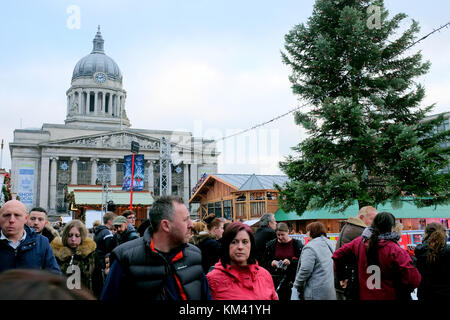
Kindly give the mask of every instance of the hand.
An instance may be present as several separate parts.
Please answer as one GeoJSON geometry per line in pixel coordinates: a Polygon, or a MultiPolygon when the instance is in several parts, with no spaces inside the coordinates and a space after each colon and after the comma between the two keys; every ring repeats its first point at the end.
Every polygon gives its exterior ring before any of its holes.
{"type": "Polygon", "coordinates": [[[288,259],[284,259],[283,262],[283,266],[289,266],[290,265],[290,261],[288,259]]]}
{"type": "Polygon", "coordinates": [[[348,279],[344,279],[346,280],[341,280],[340,283],[341,287],[344,289],[346,288],[348,283],[348,279]]]}
{"type": "Polygon", "coordinates": [[[110,269],[109,256],[107,257],[105,257],[105,275],[108,275],[110,269]]]}
{"type": "Polygon", "coordinates": [[[273,260],[271,264],[272,267],[277,268],[278,266],[278,261],[277,260],[273,260]]]}

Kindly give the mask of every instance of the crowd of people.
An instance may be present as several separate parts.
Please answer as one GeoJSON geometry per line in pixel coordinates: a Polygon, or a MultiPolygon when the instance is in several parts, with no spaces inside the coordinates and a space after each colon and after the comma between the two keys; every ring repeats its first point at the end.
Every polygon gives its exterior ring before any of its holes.
{"type": "Polygon", "coordinates": [[[291,236],[289,226],[284,222],[277,223],[272,213],[262,215],[256,232],[247,224],[209,215],[201,221],[192,221],[182,198],[167,196],[156,199],[151,208],[149,216],[136,230],[136,213],[129,209],[120,215],[110,211],[103,216],[103,224],[97,221],[89,231],[81,220],[71,220],[59,232],[50,226],[45,209],[35,207],[28,212],[24,204],[17,200],[7,201],[0,210],[0,299],[27,299],[138,300],[143,298],[154,300],[411,300],[411,293],[418,287],[417,296],[420,301],[450,298],[450,247],[444,227],[438,223],[430,223],[426,227],[422,244],[418,245],[413,255],[398,245],[402,228],[390,212],[380,212],[369,206],[361,208],[355,217],[349,218],[341,230],[336,244],[329,239],[324,225],[317,221],[306,225],[306,243],[291,236]]]}

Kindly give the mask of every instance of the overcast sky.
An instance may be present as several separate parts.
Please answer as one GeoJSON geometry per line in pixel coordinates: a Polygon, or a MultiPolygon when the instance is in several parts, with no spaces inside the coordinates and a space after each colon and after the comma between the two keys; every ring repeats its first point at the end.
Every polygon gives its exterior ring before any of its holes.
{"type": "MultiPolygon", "coordinates": [[[[20,128],[41,128],[43,123],[63,124],[66,116],[66,92],[69,88],[74,65],[83,57],[91,52],[93,39],[99,24],[105,43],[105,53],[115,60],[122,72],[124,88],[127,92],[126,110],[133,128],[147,129],[192,131],[196,137],[213,138],[222,137],[266,121],[295,107],[300,103],[292,93],[288,79],[289,69],[281,63],[280,51],[283,47],[285,34],[295,25],[306,21],[311,14],[314,0],[291,0],[269,1],[261,0],[233,1],[198,0],[118,1],[114,0],[96,1],[31,0],[3,2],[0,12],[1,35],[0,66],[0,109],[2,116],[0,138],[6,141],[2,160],[3,167],[10,169],[11,162],[8,144],[13,141],[13,130],[20,128]],[[80,13],[79,25],[75,19],[78,8],[80,13]]],[[[304,136],[303,130],[294,124],[293,116],[289,115],[258,130],[253,131],[250,138],[232,138],[220,145],[219,173],[233,173],[281,174],[278,164],[304,136]]],[[[425,58],[433,63],[430,72],[419,80],[425,85],[427,95],[423,105],[437,103],[433,114],[450,110],[450,29],[446,29],[414,47],[414,51],[421,50],[425,58]]],[[[449,21],[450,4],[449,0],[386,0],[385,4],[391,15],[403,12],[420,23],[422,35],[449,21]]]]}

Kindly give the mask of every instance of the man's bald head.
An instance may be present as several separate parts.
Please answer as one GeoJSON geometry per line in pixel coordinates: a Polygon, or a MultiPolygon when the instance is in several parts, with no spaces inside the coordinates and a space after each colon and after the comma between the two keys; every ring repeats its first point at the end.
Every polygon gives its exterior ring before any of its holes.
{"type": "Polygon", "coordinates": [[[4,204],[0,210],[0,227],[4,235],[11,240],[18,241],[22,236],[24,232],[24,226],[27,221],[27,209],[24,204],[17,200],[10,200],[4,204]]]}
{"type": "Polygon", "coordinates": [[[372,223],[374,219],[377,214],[377,210],[374,207],[370,206],[364,206],[366,207],[362,207],[358,212],[358,213],[357,217],[362,220],[367,227],[371,226],[372,223]]]}
{"type": "Polygon", "coordinates": [[[22,211],[26,214],[27,213],[27,209],[25,205],[21,202],[18,200],[8,200],[0,209],[0,215],[3,211],[7,210],[11,210],[9,209],[14,208],[20,211],[22,211]]]}

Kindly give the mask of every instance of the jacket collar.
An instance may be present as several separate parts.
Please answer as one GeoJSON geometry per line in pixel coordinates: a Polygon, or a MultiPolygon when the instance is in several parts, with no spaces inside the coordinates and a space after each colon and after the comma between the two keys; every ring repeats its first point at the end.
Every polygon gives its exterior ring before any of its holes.
{"type": "Polygon", "coordinates": [[[229,275],[239,281],[242,270],[248,270],[251,276],[253,282],[256,278],[256,276],[260,267],[256,261],[254,264],[250,264],[245,268],[239,268],[239,267],[228,264],[224,267],[219,259],[219,261],[214,268],[219,270],[229,275]]]}
{"type": "Polygon", "coordinates": [[[362,227],[362,228],[366,228],[367,226],[365,224],[360,218],[356,217],[349,217],[347,221],[347,223],[362,227]]]}

